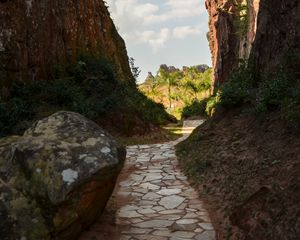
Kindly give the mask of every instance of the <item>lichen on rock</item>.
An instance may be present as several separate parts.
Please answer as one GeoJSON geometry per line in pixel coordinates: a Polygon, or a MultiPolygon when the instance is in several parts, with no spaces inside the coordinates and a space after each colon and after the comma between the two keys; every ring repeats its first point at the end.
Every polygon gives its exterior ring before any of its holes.
{"type": "Polygon", "coordinates": [[[59,112],[49,117],[39,121],[26,131],[23,136],[6,138],[0,141],[0,186],[1,190],[0,199],[0,215],[6,221],[1,226],[0,235],[1,239],[15,239],[23,237],[30,239],[50,239],[50,237],[57,236],[62,239],[73,239],[84,228],[90,224],[101,214],[112,191],[117,177],[125,158],[125,149],[117,144],[112,138],[93,122],[76,113],[68,112],[59,112]]]}

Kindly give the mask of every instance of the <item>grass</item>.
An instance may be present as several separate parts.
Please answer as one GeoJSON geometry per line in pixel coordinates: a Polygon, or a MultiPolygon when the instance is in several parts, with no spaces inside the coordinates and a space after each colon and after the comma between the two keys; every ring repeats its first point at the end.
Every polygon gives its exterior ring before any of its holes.
{"type": "Polygon", "coordinates": [[[181,137],[182,136],[181,129],[182,128],[177,128],[165,126],[160,127],[162,128],[157,128],[157,131],[144,135],[140,136],[124,137],[126,136],[115,136],[116,139],[122,144],[127,146],[136,145],[154,144],[166,142],[175,140],[181,137]]]}

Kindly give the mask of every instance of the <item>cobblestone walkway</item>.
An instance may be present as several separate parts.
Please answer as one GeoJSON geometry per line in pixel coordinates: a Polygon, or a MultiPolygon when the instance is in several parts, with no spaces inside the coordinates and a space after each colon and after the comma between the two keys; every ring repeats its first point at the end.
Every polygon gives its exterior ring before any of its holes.
{"type": "Polygon", "coordinates": [[[215,240],[215,233],[209,217],[196,191],[190,186],[182,172],[180,171],[175,153],[175,145],[186,137],[184,137],[176,141],[163,144],[132,146],[127,148],[127,160],[124,171],[129,173],[127,178],[120,181],[115,194],[116,199],[124,199],[118,207],[116,218],[116,222],[120,233],[119,238],[122,240],[184,240],[188,239],[207,240],[215,240]]]}

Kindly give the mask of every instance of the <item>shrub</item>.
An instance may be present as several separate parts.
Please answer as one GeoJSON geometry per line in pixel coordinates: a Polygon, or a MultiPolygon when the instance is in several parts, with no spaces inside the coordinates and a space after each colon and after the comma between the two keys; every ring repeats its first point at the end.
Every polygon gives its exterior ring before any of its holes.
{"type": "Polygon", "coordinates": [[[250,67],[246,67],[243,65],[232,74],[231,75],[229,81],[222,86],[219,90],[219,100],[215,101],[213,97],[207,104],[207,111],[210,116],[210,111],[214,106],[219,105],[226,108],[230,108],[239,107],[245,104],[250,104],[252,109],[250,112],[258,114],[278,110],[280,111],[281,117],[289,122],[296,123],[300,123],[300,82],[299,75],[300,77],[299,67],[300,61],[299,54],[289,53],[286,58],[282,63],[278,70],[266,76],[261,77],[260,79],[256,78],[253,74],[255,71],[250,67]]]}
{"type": "Polygon", "coordinates": [[[281,104],[281,115],[283,119],[287,120],[287,121],[295,124],[300,125],[300,84],[299,81],[295,88],[291,91],[291,94],[284,99],[281,104]]]}
{"type": "Polygon", "coordinates": [[[216,109],[218,104],[220,104],[220,92],[216,92],[218,93],[214,96],[211,96],[207,101],[206,107],[205,111],[208,116],[212,116],[214,113],[216,109]]]}
{"type": "Polygon", "coordinates": [[[4,101],[0,99],[0,135],[1,137],[6,135],[10,133],[14,133],[18,130],[16,129],[15,129],[17,125],[20,121],[20,119],[31,119],[33,114],[33,109],[31,104],[30,103],[19,98],[13,98],[7,101],[4,101]]]}
{"type": "Polygon", "coordinates": [[[206,110],[206,106],[207,104],[208,98],[207,98],[200,101],[198,100],[194,100],[191,104],[184,107],[182,111],[182,118],[188,118],[194,116],[199,116],[199,115],[203,116],[207,116],[206,110]]]}
{"type": "Polygon", "coordinates": [[[256,100],[256,109],[259,111],[264,111],[276,109],[280,107],[281,103],[281,102],[288,94],[289,85],[287,77],[283,70],[281,69],[276,75],[275,77],[270,80],[266,81],[264,81],[260,84],[256,100]]]}
{"type": "Polygon", "coordinates": [[[117,77],[111,62],[103,58],[95,56],[81,56],[76,64],[72,66],[68,66],[64,76],[60,75],[60,78],[47,81],[40,81],[28,83],[14,82],[11,92],[11,98],[5,101],[0,99],[0,135],[4,136],[11,133],[17,133],[16,126],[23,121],[31,121],[34,117],[38,118],[40,109],[52,109],[56,111],[63,110],[67,110],[77,112],[93,120],[96,120],[113,110],[118,111],[130,112],[134,115],[138,115],[145,120],[157,124],[165,124],[170,118],[162,105],[154,103],[140,92],[131,84],[122,83],[117,77]]]}
{"type": "Polygon", "coordinates": [[[251,68],[247,68],[245,64],[242,64],[237,70],[232,73],[230,77],[228,82],[223,85],[220,90],[220,103],[223,107],[228,108],[237,107],[247,102],[250,102],[253,98],[252,94],[253,90],[253,83],[254,81],[253,72],[251,68]]]}
{"type": "Polygon", "coordinates": [[[170,115],[166,112],[164,107],[162,104],[158,104],[154,102],[145,96],[142,92],[138,91],[134,88],[130,87],[123,88],[124,90],[124,103],[127,109],[131,110],[130,111],[138,113],[144,120],[160,125],[166,124],[170,119],[170,115]]]}

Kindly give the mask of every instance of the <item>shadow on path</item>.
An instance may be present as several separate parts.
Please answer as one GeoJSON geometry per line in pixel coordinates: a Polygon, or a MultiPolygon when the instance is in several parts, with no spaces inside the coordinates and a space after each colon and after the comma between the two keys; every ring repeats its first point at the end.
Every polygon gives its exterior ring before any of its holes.
{"type": "Polygon", "coordinates": [[[215,240],[215,233],[207,212],[198,196],[197,192],[191,187],[186,178],[179,168],[175,151],[175,145],[187,138],[194,128],[204,122],[196,119],[196,121],[185,121],[183,129],[184,136],[178,140],[162,144],[141,145],[131,146],[127,148],[127,159],[112,197],[107,207],[106,211],[96,224],[94,225],[79,238],[81,240],[115,240],[119,239],[124,240],[184,240],[188,239],[209,240],[215,240]],[[116,211],[109,211],[114,208],[116,211]]]}

